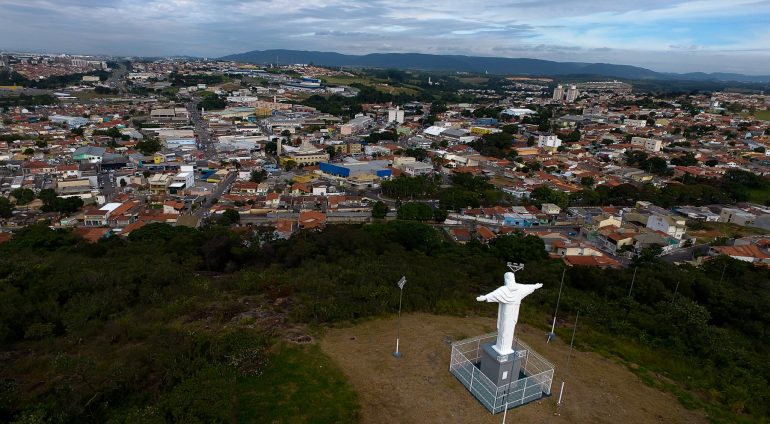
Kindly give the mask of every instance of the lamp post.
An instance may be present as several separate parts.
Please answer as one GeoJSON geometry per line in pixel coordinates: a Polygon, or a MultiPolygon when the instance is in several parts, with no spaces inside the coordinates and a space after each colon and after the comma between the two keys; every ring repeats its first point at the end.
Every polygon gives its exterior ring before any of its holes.
{"type": "Polygon", "coordinates": [[[400,290],[399,303],[399,307],[397,325],[396,351],[393,354],[394,357],[399,358],[402,356],[399,350],[400,334],[400,322],[402,302],[403,292],[404,285],[406,284],[406,279],[404,275],[397,283],[400,290]]]}

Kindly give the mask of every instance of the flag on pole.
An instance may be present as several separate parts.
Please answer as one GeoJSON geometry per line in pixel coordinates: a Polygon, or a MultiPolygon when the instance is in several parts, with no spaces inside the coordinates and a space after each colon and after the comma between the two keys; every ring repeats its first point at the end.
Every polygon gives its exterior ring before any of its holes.
{"type": "Polygon", "coordinates": [[[404,275],[397,283],[398,287],[402,290],[406,282],[406,279],[404,275]]]}

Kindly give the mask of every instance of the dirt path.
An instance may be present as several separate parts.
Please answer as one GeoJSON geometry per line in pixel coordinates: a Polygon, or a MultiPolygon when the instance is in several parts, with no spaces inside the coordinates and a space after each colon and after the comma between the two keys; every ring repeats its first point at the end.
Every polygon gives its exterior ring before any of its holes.
{"type": "MultiPolygon", "coordinates": [[[[501,423],[502,415],[492,416],[448,371],[451,347],[443,341],[446,335],[456,340],[494,331],[494,320],[489,318],[463,318],[416,314],[402,316],[401,345],[404,356],[398,361],[391,354],[395,347],[396,318],[378,319],[346,328],[328,330],[320,342],[322,349],[338,363],[361,398],[363,423],[501,423]]],[[[569,347],[561,339],[546,345],[543,332],[521,324],[517,329],[517,335],[555,365],[556,371],[552,388],[554,396],[508,411],[508,423],[620,423],[624,424],[673,423],[707,423],[704,413],[684,409],[673,396],[646,386],[632,373],[623,367],[597,354],[575,351],[567,378],[562,407],[558,411],[556,402],[569,347]]]]}

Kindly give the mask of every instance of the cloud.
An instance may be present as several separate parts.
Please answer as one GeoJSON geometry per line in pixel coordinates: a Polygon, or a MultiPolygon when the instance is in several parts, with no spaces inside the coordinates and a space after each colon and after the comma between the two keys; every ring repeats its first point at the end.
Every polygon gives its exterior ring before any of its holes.
{"type": "Polygon", "coordinates": [[[332,51],[356,54],[391,51],[400,52],[447,53],[488,56],[500,55],[570,61],[593,61],[639,65],[663,71],[725,71],[755,73],[770,68],[770,35],[766,29],[770,16],[770,2],[763,0],[650,0],[644,2],[625,0],[514,0],[469,2],[465,0],[371,0],[364,2],[352,0],[4,0],[0,18],[0,48],[39,51],[128,55],[195,55],[212,57],[255,49],[281,48],[332,51]]]}

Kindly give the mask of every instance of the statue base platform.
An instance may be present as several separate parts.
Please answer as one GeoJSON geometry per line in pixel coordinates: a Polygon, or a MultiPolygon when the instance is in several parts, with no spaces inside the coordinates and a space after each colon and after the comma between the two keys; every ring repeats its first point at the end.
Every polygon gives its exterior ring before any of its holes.
{"type": "Polygon", "coordinates": [[[481,346],[480,367],[481,372],[486,376],[497,386],[502,386],[510,383],[519,380],[521,371],[521,356],[517,350],[507,355],[500,355],[494,347],[494,343],[488,343],[481,346]]]}
{"type": "Polygon", "coordinates": [[[509,355],[500,355],[493,347],[497,337],[496,332],[486,335],[470,338],[452,343],[452,351],[449,370],[466,389],[492,414],[500,413],[508,409],[518,407],[550,395],[554,372],[554,366],[525,343],[518,339],[514,339],[515,352],[509,355]]]}

